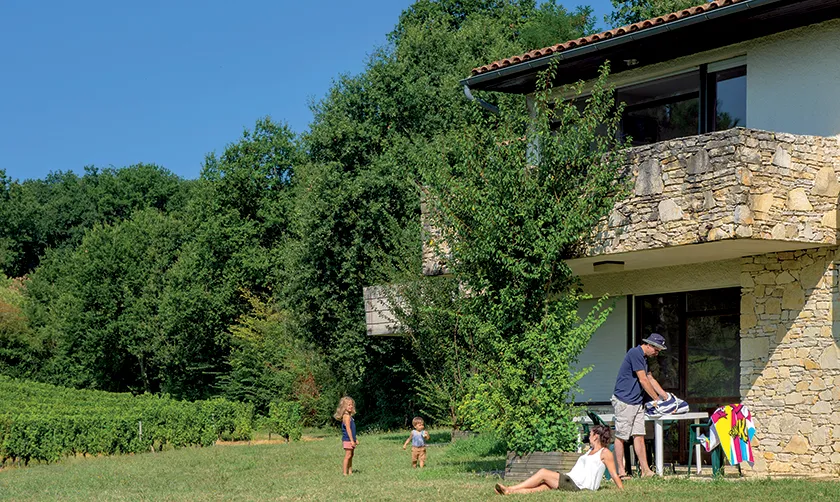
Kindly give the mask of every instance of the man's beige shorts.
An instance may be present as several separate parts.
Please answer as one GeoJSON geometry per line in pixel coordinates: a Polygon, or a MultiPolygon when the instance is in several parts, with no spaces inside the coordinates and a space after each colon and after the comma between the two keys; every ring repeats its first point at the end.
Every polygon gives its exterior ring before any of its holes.
{"type": "Polygon", "coordinates": [[[644,408],[642,404],[634,405],[628,404],[621,401],[613,394],[611,400],[614,410],[614,418],[616,437],[622,440],[628,440],[632,436],[645,436],[645,427],[644,418],[645,420],[644,408]]]}

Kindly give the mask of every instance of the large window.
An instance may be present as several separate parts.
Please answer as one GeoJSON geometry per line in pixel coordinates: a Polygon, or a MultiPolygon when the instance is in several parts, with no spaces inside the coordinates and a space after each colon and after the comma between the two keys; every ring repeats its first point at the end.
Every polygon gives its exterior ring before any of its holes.
{"type": "MultiPolygon", "coordinates": [[[[580,355],[575,368],[593,368],[578,383],[582,392],[576,397],[576,401],[580,403],[588,402],[593,403],[608,404],[612,395],[618,370],[627,351],[628,335],[628,319],[632,311],[627,297],[617,296],[610,299],[613,304],[613,309],[605,321],[593,334],[589,342],[580,355]]],[[[593,308],[599,300],[581,300],[577,314],[583,319],[593,308]]]]}
{"type": "Polygon", "coordinates": [[[631,138],[633,145],[640,145],[740,126],[746,126],[746,67],[742,64],[735,66],[724,64],[704,65],[696,70],[619,89],[616,94],[616,100],[626,105],[622,119],[622,135],[631,138]]]}
{"type": "MultiPolygon", "coordinates": [[[[721,289],[645,296],[636,297],[636,342],[641,344],[641,339],[653,332],[658,332],[665,338],[668,349],[649,361],[650,371],[666,391],[672,392],[690,403],[692,411],[710,411],[718,406],[739,402],[740,370],[740,343],[739,326],[740,288],[721,289]]],[[[676,456],[670,460],[686,461],[686,437],[685,424],[669,428],[667,440],[671,445],[665,449],[676,456]]]]}

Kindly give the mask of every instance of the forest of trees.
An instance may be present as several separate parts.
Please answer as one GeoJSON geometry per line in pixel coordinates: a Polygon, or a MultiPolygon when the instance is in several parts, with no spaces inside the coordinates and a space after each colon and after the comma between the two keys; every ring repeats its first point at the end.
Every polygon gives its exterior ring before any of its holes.
{"type": "MultiPolygon", "coordinates": [[[[308,424],[325,423],[340,393],[356,397],[363,422],[384,427],[400,426],[417,411],[415,354],[406,338],[366,336],[362,287],[419,276],[421,235],[417,152],[442,135],[451,134],[476,120],[476,106],[465,99],[458,81],[480,64],[592,33],[597,23],[589,7],[569,11],[553,1],[515,0],[419,0],[401,14],[385,46],[374,50],[361,74],[337,76],[328,93],[313,106],[310,129],[298,136],[280,121],[264,117],[218,154],[207,154],[199,179],[186,180],[153,163],[106,169],[86,167],[81,175],[69,171],[81,166],[56,166],[46,179],[18,181],[0,174],[0,374],[79,388],[138,393],[162,393],[189,400],[221,396],[252,403],[263,414],[274,399],[300,402],[308,424]]],[[[607,23],[628,23],[696,3],[673,0],[613,0],[614,10],[607,23]]],[[[497,104],[516,106],[518,97],[489,94],[482,98],[497,104]]]]}

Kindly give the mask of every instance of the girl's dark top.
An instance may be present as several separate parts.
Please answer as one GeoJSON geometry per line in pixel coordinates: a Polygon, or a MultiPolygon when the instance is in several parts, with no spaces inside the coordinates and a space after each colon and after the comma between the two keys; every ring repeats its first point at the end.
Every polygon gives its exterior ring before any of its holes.
{"type": "Polygon", "coordinates": [[[352,440],[347,430],[345,423],[342,418],[341,425],[342,437],[342,441],[354,441],[356,437],[356,428],[354,420],[351,415],[350,422],[350,429],[352,433],[352,440]]]}

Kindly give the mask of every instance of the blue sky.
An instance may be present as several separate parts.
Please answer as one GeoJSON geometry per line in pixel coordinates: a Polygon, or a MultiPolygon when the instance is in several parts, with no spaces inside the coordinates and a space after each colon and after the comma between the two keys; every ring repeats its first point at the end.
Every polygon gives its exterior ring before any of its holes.
{"type": "MultiPolygon", "coordinates": [[[[311,119],[309,102],[322,98],[337,74],[362,72],[368,55],[381,44],[411,0],[316,0],[166,1],[120,2],[111,0],[45,1],[7,0],[0,2],[0,45],[3,49],[0,77],[0,167],[15,179],[42,178],[52,171],[81,171],[85,165],[121,167],[141,162],[156,163],[185,178],[197,178],[205,153],[222,150],[262,115],[285,121],[298,133],[306,129],[311,119]]],[[[594,5],[599,22],[610,9],[609,0],[579,1],[562,2],[570,8],[580,3],[594,5]]]]}

